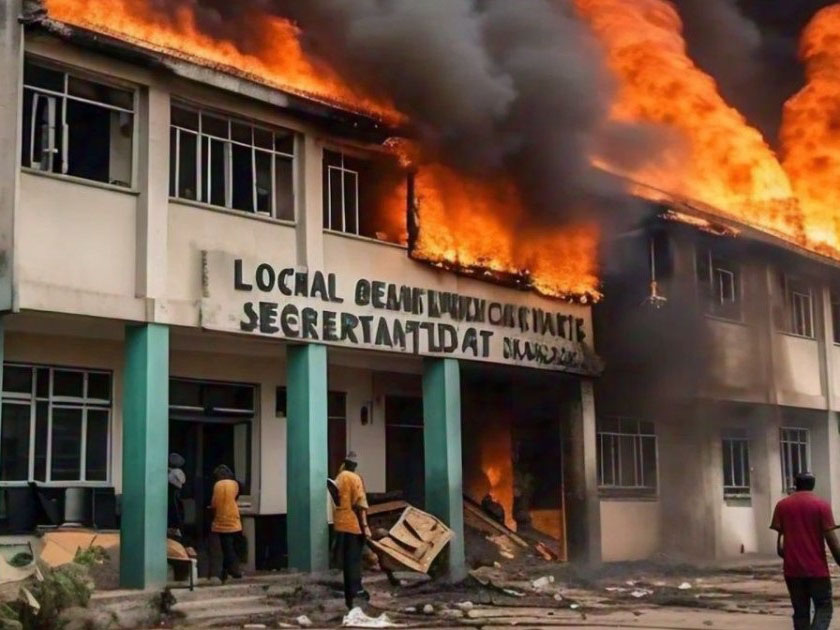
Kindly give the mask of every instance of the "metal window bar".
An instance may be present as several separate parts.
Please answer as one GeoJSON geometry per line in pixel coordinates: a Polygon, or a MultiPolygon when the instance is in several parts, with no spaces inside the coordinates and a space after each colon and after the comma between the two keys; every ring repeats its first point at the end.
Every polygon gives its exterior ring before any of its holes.
{"type": "Polygon", "coordinates": [[[600,486],[604,488],[651,489],[655,487],[654,480],[648,480],[645,475],[644,438],[653,439],[655,447],[655,435],[641,432],[637,423],[636,433],[598,431],[600,462],[600,486]],[[621,437],[632,439],[632,455],[634,460],[632,463],[633,479],[625,479],[622,456],[621,437]],[[607,465],[612,471],[611,483],[605,483],[607,465]],[[611,449],[611,457],[606,457],[606,445],[608,439],[611,449]]]}

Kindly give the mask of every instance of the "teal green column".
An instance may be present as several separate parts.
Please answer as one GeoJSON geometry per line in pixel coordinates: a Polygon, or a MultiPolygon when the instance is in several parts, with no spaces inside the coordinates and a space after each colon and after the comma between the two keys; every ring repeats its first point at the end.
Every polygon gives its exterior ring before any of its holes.
{"type": "Polygon", "coordinates": [[[311,572],[329,569],[328,547],[327,494],[326,482],[328,476],[327,425],[327,349],[324,345],[309,344],[287,346],[287,539],[290,568],[311,572]]]}
{"type": "Polygon", "coordinates": [[[424,359],[423,387],[424,439],[425,461],[425,509],[444,521],[455,533],[448,549],[449,578],[457,582],[466,576],[464,547],[462,465],[460,373],[458,361],[453,359],[430,359],[424,359]]]}
{"type": "Polygon", "coordinates": [[[169,330],[167,326],[157,324],[127,325],[125,340],[125,364],[122,413],[123,417],[123,445],[121,523],[120,582],[122,588],[153,589],[165,585],[167,575],[166,552],[169,375],[169,330]]]}

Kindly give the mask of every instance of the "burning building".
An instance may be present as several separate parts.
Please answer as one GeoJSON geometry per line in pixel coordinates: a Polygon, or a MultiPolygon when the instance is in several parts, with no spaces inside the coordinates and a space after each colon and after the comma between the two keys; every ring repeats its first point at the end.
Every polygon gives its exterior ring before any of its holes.
{"type": "Polygon", "coordinates": [[[205,556],[209,548],[206,506],[214,466],[226,462],[239,480],[250,567],[321,569],[327,561],[328,510],[325,483],[349,449],[358,453],[369,493],[423,504],[455,529],[450,568],[463,570],[463,501],[553,543],[557,557],[591,561],[641,558],[665,549],[709,556],[770,549],[763,524],[796,471],[813,467],[824,495],[840,497],[832,476],[837,464],[835,349],[840,323],[834,292],[839,236],[829,189],[834,191],[832,39],[823,35],[835,12],[820,13],[802,38],[809,83],[784,107],[780,151],[719,93],[714,79],[688,55],[680,14],[693,3],[652,0],[345,2],[338,0],[223,2],[214,0],[12,0],[0,12],[0,139],[0,223],[3,383],[0,422],[0,525],[14,533],[65,520],[37,507],[54,499],[77,521],[122,531],[124,584],[144,587],[162,581],[166,452],[185,458],[185,531],[205,556]]]}

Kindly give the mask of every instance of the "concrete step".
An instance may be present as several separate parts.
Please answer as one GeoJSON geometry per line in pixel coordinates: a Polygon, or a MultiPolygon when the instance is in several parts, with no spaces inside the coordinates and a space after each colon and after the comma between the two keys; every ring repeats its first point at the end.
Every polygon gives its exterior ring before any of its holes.
{"type": "Polygon", "coordinates": [[[282,609],[272,606],[258,600],[248,602],[241,601],[234,604],[227,602],[220,602],[213,604],[207,604],[203,607],[186,610],[176,610],[183,615],[182,620],[189,624],[202,621],[211,621],[216,625],[236,619],[246,619],[258,615],[270,615],[278,612],[282,609]]]}
{"type": "Polygon", "coordinates": [[[267,587],[266,583],[238,582],[232,582],[224,585],[197,587],[193,591],[183,588],[171,589],[170,592],[177,603],[186,602],[224,600],[244,596],[265,596],[267,587]]]}
{"type": "Polygon", "coordinates": [[[192,615],[195,611],[235,609],[244,605],[248,606],[259,603],[260,604],[268,605],[264,596],[258,595],[243,595],[237,596],[211,599],[202,599],[184,602],[178,602],[171,607],[171,611],[192,615]]]}

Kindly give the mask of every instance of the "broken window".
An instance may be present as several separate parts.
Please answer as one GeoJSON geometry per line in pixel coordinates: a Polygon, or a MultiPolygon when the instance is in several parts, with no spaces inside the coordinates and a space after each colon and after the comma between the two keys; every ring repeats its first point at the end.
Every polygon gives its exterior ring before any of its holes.
{"type": "Polygon", "coordinates": [[[790,333],[805,337],[814,338],[813,310],[813,298],[812,289],[809,283],[803,279],[785,274],[783,278],[785,301],[785,330],[790,333]]]}
{"type": "Polygon", "coordinates": [[[798,473],[810,470],[810,459],[809,430],[802,428],[781,428],[780,433],[781,459],[783,488],[783,492],[790,492],[794,487],[794,480],[798,473]]]}
{"type": "Polygon", "coordinates": [[[723,483],[725,497],[744,497],[750,495],[750,478],[749,441],[745,430],[741,429],[724,430],[722,441],[723,483]]]}
{"type": "Polygon", "coordinates": [[[112,86],[68,73],[30,60],[25,60],[24,71],[22,166],[46,172],[58,173],[130,188],[132,181],[133,140],[134,134],[134,91],[112,86]]]}
{"type": "Polygon", "coordinates": [[[0,481],[79,482],[107,482],[109,474],[110,436],[111,377],[109,373],[84,370],[5,364],[3,370],[2,416],[0,420],[0,481]]]}
{"type": "Polygon", "coordinates": [[[170,195],[176,198],[196,201],[289,221],[295,220],[294,203],[294,133],[288,130],[269,128],[204,112],[181,105],[173,105],[171,113],[170,146],[170,195]]]}
{"type": "Polygon", "coordinates": [[[363,159],[340,152],[325,150],[323,156],[323,228],[328,230],[396,243],[405,243],[407,236],[407,222],[408,177],[392,157],[380,156],[363,159]]]}
{"type": "Polygon", "coordinates": [[[740,321],[742,317],[740,269],[738,265],[732,261],[717,256],[709,249],[705,249],[698,252],[697,263],[698,284],[705,303],[706,312],[711,315],[727,319],[740,321]]]}
{"type": "Polygon", "coordinates": [[[599,419],[597,424],[598,464],[598,486],[603,489],[628,490],[647,492],[655,492],[657,487],[657,443],[653,423],[622,417],[608,417],[599,419]]]}

